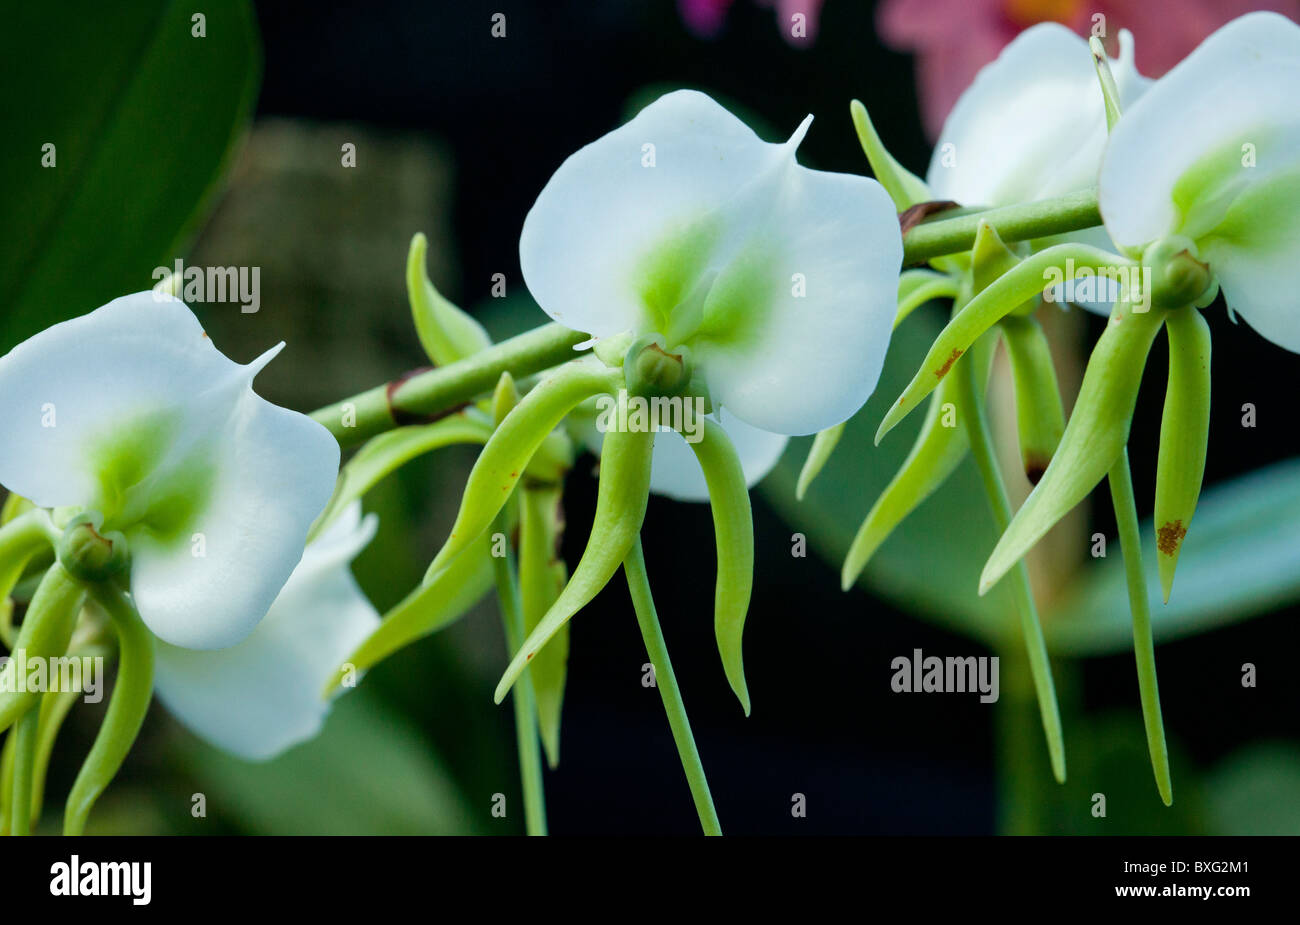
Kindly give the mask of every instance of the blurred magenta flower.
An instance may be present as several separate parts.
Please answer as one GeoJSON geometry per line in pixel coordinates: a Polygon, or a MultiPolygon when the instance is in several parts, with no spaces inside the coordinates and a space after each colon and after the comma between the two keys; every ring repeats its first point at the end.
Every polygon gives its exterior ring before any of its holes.
{"type": "MultiPolygon", "coordinates": [[[[811,45],[815,39],[823,0],[755,0],[761,6],[776,6],[779,31],[790,46],[800,47],[811,45]],[[803,34],[796,34],[793,28],[795,15],[803,15],[803,34]]],[[[698,37],[708,39],[716,37],[722,30],[727,13],[734,0],[678,0],[678,6],[681,17],[688,30],[698,37]]]]}
{"type": "Polygon", "coordinates": [[[1155,77],[1164,74],[1220,25],[1253,10],[1273,10],[1295,19],[1300,18],[1300,0],[1095,0],[1089,4],[1078,0],[884,0],[878,12],[877,28],[885,44],[916,54],[918,89],[923,120],[928,134],[936,138],[954,103],[981,67],[991,61],[1021,30],[1042,21],[1058,21],[1086,37],[1096,25],[1104,30],[1103,38],[1113,54],[1120,28],[1130,29],[1137,41],[1137,66],[1142,73],[1155,77]]]}

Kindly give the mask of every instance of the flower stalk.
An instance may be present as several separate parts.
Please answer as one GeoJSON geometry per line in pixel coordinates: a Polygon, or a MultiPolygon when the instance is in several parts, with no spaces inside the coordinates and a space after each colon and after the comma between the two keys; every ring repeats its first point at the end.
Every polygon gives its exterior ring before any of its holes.
{"type": "Polygon", "coordinates": [[[638,535],[623,565],[638,622],[654,672],[655,679],[704,834],[708,836],[721,836],[722,831],[703,766],[692,732],[682,696],[672,666],[652,596],[641,543],[638,535]]]}

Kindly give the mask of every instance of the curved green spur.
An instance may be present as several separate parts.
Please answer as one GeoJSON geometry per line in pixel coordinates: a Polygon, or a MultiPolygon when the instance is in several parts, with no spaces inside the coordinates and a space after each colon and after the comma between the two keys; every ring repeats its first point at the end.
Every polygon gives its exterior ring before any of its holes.
{"type": "Polygon", "coordinates": [[[796,500],[802,500],[811,484],[824,467],[841,438],[847,423],[842,422],[816,434],[813,444],[799,474],[796,490],[796,500]]]}
{"type": "MultiPolygon", "coordinates": [[[[24,651],[28,659],[35,660],[62,656],[67,651],[85,596],[85,588],[56,561],[41,580],[18,634],[14,649],[24,651]]],[[[28,690],[17,682],[18,660],[8,660],[0,674],[0,733],[7,729],[30,709],[35,707],[42,693],[28,690]]]]}
{"type": "MultiPolygon", "coordinates": [[[[556,483],[533,485],[526,481],[520,493],[518,576],[522,618],[525,636],[533,631],[556,601],[567,582],[566,566],[558,553],[563,526],[561,506],[562,487],[556,483]]],[[[559,735],[567,669],[569,624],[565,624],[530,663],[529,672],[536,700],[539,731],[549,766],[554,769],[559,763],[559,735]]]]}
{"type": "Polygon", "coordinates": [[[485,444],[492,435],[492,427],[485,419],[463,411],[429,424],[404,426],[377,436],[365,444],[342,468],[335,491],[324,511],[313,525],[308,536],[309,541],[320,535],[352,502],[361,498],[383,479],[408,462],[429,452],[454,444],[485,444]]]}
{"type": "Polygon", "coordinates": [[[610,369],[593,358],[572,361],[545,378],[506,415],[487,442],[470,472],[458,514],[445,544],[435,557],[426,574],[426,583],[488,528],[506,503],[528,464],[549,434],[575,406],[593,395],[617,390],[622,381],[620,371],[610,369]]]}
{"type": "Polygon", "coordinates": [[[746,715],[750,714],[751,705],[743,665],[743,631],[752,592],[754,565],[754,541],[751,503],[741,463],[733,444],[722,427],[713,420],[706,418],[701,440],[690,444],[702,469],[708,490],[714,523],[717,564],[715,595],[715,635],[725,674],[746,715]]]}
{"type": "Polygon", "coordinates": [[[609,430],[604,436],[597,499],[592,528],[585,550],[569,581],[555,602],[529,635],[508,666],[495,691],[495,702],[500,703],[523,671],[552,636],[602,589],[617,571],[637,539],[647,506],[654,435],[652,430],[609,430]]]}
{"type": "Polygon", "coordinates": [[[137,737],[152,698],[154,670],[154,639],[126,595],[112,585],[105,584],[96,589],[96,599],[109,615],[117,636],[119,659],[116,679],[103,722],[95,741],[73,784],[65,806],[64,835],[81,835],[93,805],[116,775],[137,737]]]}
{"type": "Polygon", "coordinates": [[[1036,485],[1041,479],[1058,447],[1065,428],[1065,415],[1049,344],[1041,326],[1035,318],[1010,315],[1002,320],[1001,327],[1010,362],[1015,396],[1018,437],[1025,474],[1031,485],[1036,485]]]}
{"type": "Polygon", "coordinates": [[[1130,312],[1128,302],[1118,302],[1106,329],[1093,349],[1073,412],[1052,461],[996,545],[982,573],[979,592],[982,596],[1056,524],[1105,477],[1127,444],[1132,416],[1147,356],[1167,313],[1162,311],[1130,312]]]}
{"type": "Polygon", "coordinates": [[[384,616],[380,624],[336,670],[324,689],[323,696],[328,697],[350,676],[368,669],[402,648],[455,622],[480,600],[491,589],[493,582],[490,534],[484,532],[428,581],[416,587],[384,616]]]}
{"type": "MultiPolygon", "coordinates": [[[[847,591],[854,585],[874,554],[897,526],[941,486],[966,456],[969,448],[968,432],[963,423],[963,415],[970,412],[962,398],[964,389],[956,377],[944,381],[932,395],[925,419],[910,452],[891,481],[876,500],[854,537],[841,569],[841,589],[847,591]]],[[[997,342],[995,337],[982,340],[974,357],[980,382],[987,382],[997,342]]]]}
{"type": "Polygon", "coordinates": [[[1170,313],[1165,323],[1169,344],[1169,375],[1161,426],[1154,508],[1158,568],[1165,604],[1169,600],[1178,557],[1198,501],[1204,474],[1208,441],[1211,399],[1211,340],[1209,326],[1197,308],[1189,306],[1170,313]]]}
{"type": "Polygon", "coordinates": [[[1132,262],[1104,250],[1086,245],[1067,243],[1048,248],[1022,261],[969,301],[939,334],[914,378],[884,418],[875,439],[876,444],[932,391],[950,370],[955,362],[985,331],[1028,300],[1050,288],[1073,277],[1069,270],[1115,271],[1133,266],[1132,262]]]}
{"type": "Polygon", "coordinates": [[[412,239],[408,252],[406,280],[409,301],[418,338],[431,362],[438,366],[444,366],[472,355],[493,345],[484,327],[477,320],[441,295],[428,278],[426,265],[427,239],[423,233],[417,233],[412,239]]]}

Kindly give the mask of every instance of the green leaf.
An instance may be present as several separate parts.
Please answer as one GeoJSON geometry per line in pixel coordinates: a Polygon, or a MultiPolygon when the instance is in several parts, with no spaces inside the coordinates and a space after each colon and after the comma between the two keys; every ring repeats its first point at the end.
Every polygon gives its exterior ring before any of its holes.
{"type": "Polygon", "coordinates": [[[123,294],[149,288],[155,266],[169,266],[209,206],[254,103],[260,67],[260,49],[251,8],[247,0],[213,0],[203,5],[206,37],[192,36],[194,5],[162,0],[111,5],[78,0],[69,4],[10,4],[0,39],[0,58],[13,63],[4,91],[12,103],[5,117],[5,143],[0,148],[0,224],[11,231],[0,253],[0,353],[52,323],[80,314],[123,294]],[[53,145],[54,167],[41,166],[46,144],[53,145]]]}
{"type": "MultiPolygon", "coordinates": [[[[1179,558],[1179,594],[1153,610],[1153,633],[1159,642],[1203,632],[1274,610],[1300,598],[1300,459],[1293,459],[1209,488],[1202,495],[1197,511],[1196,530],[1187,536],[1179,558]]],[[[1081,656],[1126,652],[1132,643],[1123,565],[1119,556],[1109,556],[1086,565],[1044,622],[1050,646],[1059,654],[1081,656]]],[[[1148,593],[1157,600],[1160,586],[1157,574],[1147,574],[1148,593]]],[[[1143,524],[1143,545],[1154,542],[1151,523],[1143,524]]]]}

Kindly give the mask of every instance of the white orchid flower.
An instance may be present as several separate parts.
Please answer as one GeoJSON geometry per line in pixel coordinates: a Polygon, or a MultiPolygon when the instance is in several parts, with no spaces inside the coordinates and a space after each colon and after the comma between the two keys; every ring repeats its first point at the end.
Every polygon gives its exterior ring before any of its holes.
{"type": "MultiPolygon", "coordinates": [[[[1104,98],[1087,41],[1057,23],[1041,23],[1019,34],[994,61],[981,70],[947,117],[932,156],[926,179],[936,199],[956,201],[967,207],[996,207],[1046,199],[1094,187],[1107,138],[1104,98]]],[[[1125,107],[1137,100],[1151,83],[1135,69],[1133,36],[1126,30],[1120,30],[1120,57],[1109,63],[1125,107]]]]}
{"type": "Polygon", "coordinates": [[[1293,352],[1300,352],[1300,314],[1296,310],[1296,293],[1300,286],[1300,111],[1295,98],[1300,82],[1300,26],[1274,13],[1251,13],[1224,25],[1153,86],[1117,124],[1106,150],[1099,181],[1100,206],[1106,228],[1117,243],[1137,254],[1162,239],[1180,239],[1192,244],[1192,256],[1208,264],[1231,310],[1238,312],[1265,338],[1293,352]]]}
{"type": "MultiPolygon", "coordinates": [[[[933,153],[926,179],[935,199],[955,201],[965,206],[998,207],[1041,200],[1095,187],[1107,135],[1104,97],[1087,41],[1058,23],[1042,23],[1025,30],[1004,49],[996,60],[983,68],[949,115],[933,153]]],[[[1152,82],[1136,71],[1132,33],[1119,31],[1119,58],[1108,62],[1124,107],[1138,99],[1152,82]]],[[[1073,287],[1057,287],[1053,295],[1058,303],[1069,301],[1100,314],[1108,314],[1118,289],[1112,285],[1096,298],[1073,298],[1073,287]]],[[[1051,238],[1046,244],[1070,240],[1105,248],[1113,246],[1103,227],[1051,238]]]]}
{"type": "Polygon", "coordinates": [[[144,291],[115,300],[89,314],[51,327],[14,348],[0,363],[0,484],[43,508],[75,508],[102,514],[102,530],[123,533],[130,552],[130,592],[144,624],[159,638],[173,645],[198,649],[230,646],[247,637],[267,612],[302,555],[308,528],[332,494],[339,461],[339,445],[323,427],[306,417],[264,401],[252,391],[252,379],[278,351],[278,347],[247,366],[233,362],[216,349],[191,311],[180,301],[144,291]]]}
{"type": "Polygon", "coordinates": [[[374,514],[362,518],[360,501],[353,503],[311,543],[268,612],[249,637],[228,649],[201,651],[157,644],[155,686],[158,698],[189,728],[214,744],[241,757],[257,760],[269,758],[317,734],[330,707],[321,691],[340,664],[378,627],[381,619],[354,579],[348,565],[373,538],[378,523],[374,514]]]}
{"type": "MultiPolygon", "coordinates": [[[[851,417],[874,391],[889,340],[902,247],[894,205],[879,184],[865,177],[816,171],[798,165],[794,154],[811,121],[810,115],[785,144],[768,143],[706,95],[680,90],[660,98],[626,124],[570,156],[546,185],[525,220],[520,243],[521,264],[528,287],[543,309],[558,322],[596,336],[662,334],[668,350],[686,349],[695,378],[705,386],[743,460],[746,478],[752,485],[774,465],[788,436],[814,433],[851,417]]],[[[654,490],[677,497],[703,498],[703,481],[677,437],[656,441],[654,490]]]]}

